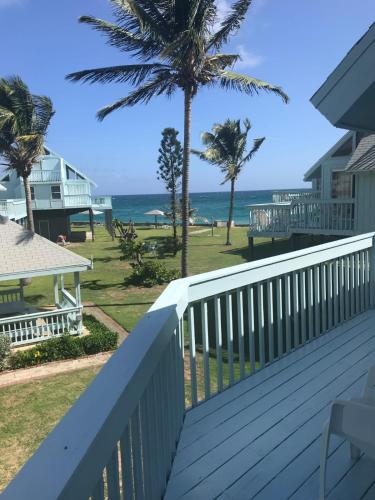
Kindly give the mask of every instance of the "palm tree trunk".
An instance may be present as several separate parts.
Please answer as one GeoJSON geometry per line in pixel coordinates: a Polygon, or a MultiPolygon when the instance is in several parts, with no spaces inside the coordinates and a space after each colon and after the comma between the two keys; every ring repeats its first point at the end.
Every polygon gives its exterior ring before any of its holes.
{"type": "Polygon", "coordinates": [[[34,222],[32,208],[32,202],[30,184],[29,180],[29,176],[23,176],[25,194],[26,202],[27,222],[27,226],[30,231],[35,232],[34,222]]]}
{"type": "Polygon", "coordinates": [[[190,138],[191,116],[192,94],[192,90],[191,86],[186,86],[184,93],[184,140],[183,157],[182,180],[182,246],[181,269],[182,278],[188,276],[188,237],[189,215],[189,177],[190,155],[190,138]]]}
{"type": "Polygon", "coordinates": [[[172,223],[173,229],[174,251],[174,255],[178,254],[177,253],[177,235],[176,214],[176,186],[175,171],[175,167],[173,163],[172,165],[171,174],[172,182],[171,201],[172,223]]]}
{"type": "Polygon", "coordinates": [[[230,203],[229,208],[229,212],[227,226],[227,238],[226,245],[231,245],[230,235],[231,225],[233,217],[234,197],[234,195],[235,179],[231,179],[230,203]]]}

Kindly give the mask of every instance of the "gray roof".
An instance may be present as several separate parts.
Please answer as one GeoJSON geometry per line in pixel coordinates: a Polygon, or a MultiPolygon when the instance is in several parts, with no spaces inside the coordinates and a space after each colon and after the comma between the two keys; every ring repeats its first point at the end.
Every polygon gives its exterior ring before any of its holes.
{"type": "Polygon", "coordinates": [[[345,170],[352,172],[360,172],[371,171],[375,170],[375,134],[371,134],[362,138],[359,143],[357,147],[349,161],[347,166],[345,170]]]}
{"type": "Polygon", "coordinates": [[[0,216],[0,281],[36,276],[60,274],[77,271],[83,271],[91,268],[91,262],[88,260],[50,241],[37,234],[30,232],[14,222],[10,221],[6,218],[0,216]]]}

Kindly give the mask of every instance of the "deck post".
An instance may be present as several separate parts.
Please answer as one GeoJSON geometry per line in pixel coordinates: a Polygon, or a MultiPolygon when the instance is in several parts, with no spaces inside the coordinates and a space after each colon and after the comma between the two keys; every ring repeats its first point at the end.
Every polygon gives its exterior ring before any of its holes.
{"type": "Polygon", "coordinates": [[[252,237],[248,237],[248,241],[249,251],[250,258],[251,260],[254,256],[254,238],[252,237]]]}
{"type": "Polygon", "coordinates": [[[372,246],[370,254],[371,255],[370,272],[370,305],[373,309],[375,306],[375,237],[373,237],[372,242],[372,246]]]}
{"type": "Polygon", "coordinates": [[[81,312],[79,314],[77,318],[77,326],[78,334],[81,335],[83,330],[82,315],[81,293],[80,286],[80,273],[75,271],[74,276],[75,295],[76,301],[76,306],[81,308],[81,312]]]}
{"type": "Polygon", "coordinates": [[[64,277],[63,273],[60,277],[61,285],[61,290],[64,290],[64,277]]]}
{"type": "Polygon", "coordinates": [[[54,297],[55,305],[57,306],[59,303],[59,296],[58,281],[58,277],[55,273],[53,276],[54,290],[54,297]]]}
{"type": "Polygon", "coordinates": [[[95,238],[94,233],[94,224],[93,209],[91,208],[89,208],[89,212],[90,228],[92,236],[92,240],[93,242],[95,238]]]}

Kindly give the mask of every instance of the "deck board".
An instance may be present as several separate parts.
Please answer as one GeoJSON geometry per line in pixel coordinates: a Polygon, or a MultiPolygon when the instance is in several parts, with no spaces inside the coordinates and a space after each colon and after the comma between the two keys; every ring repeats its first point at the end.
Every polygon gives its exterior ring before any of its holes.
{"type": "MultiPolygon", "coordinates": [[[[277,361],[189,412],[186,417],[165,498],[204,499],[217,498],[230,499],[255,498],[259,500],[288,498],[301,499],[317,498],[319,467],[320,433],[329,414],[331,399],[356,397],[361,393],[368,368],[375,363],[375,310],[360,315],[277,361]]],[[[364,457],[356,465],[350,461],[347,444],[335,438],[332,442],[328,471],[328,489],[331,499],[370,497],[375,479],[375,463],[364,457]]]]}

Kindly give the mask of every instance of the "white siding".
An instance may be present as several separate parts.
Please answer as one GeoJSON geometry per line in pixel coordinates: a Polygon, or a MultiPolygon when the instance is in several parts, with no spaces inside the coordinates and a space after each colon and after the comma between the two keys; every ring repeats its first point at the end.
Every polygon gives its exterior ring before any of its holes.
{"type": "Polygon", "coordinates": [[[355,175],[356,189],[356,203],[357,211],[355,219],[356,223],[356,232],[361,233],[368,231],[374,230],[375,226],[375,172],[369,172],[355,175]]]}

